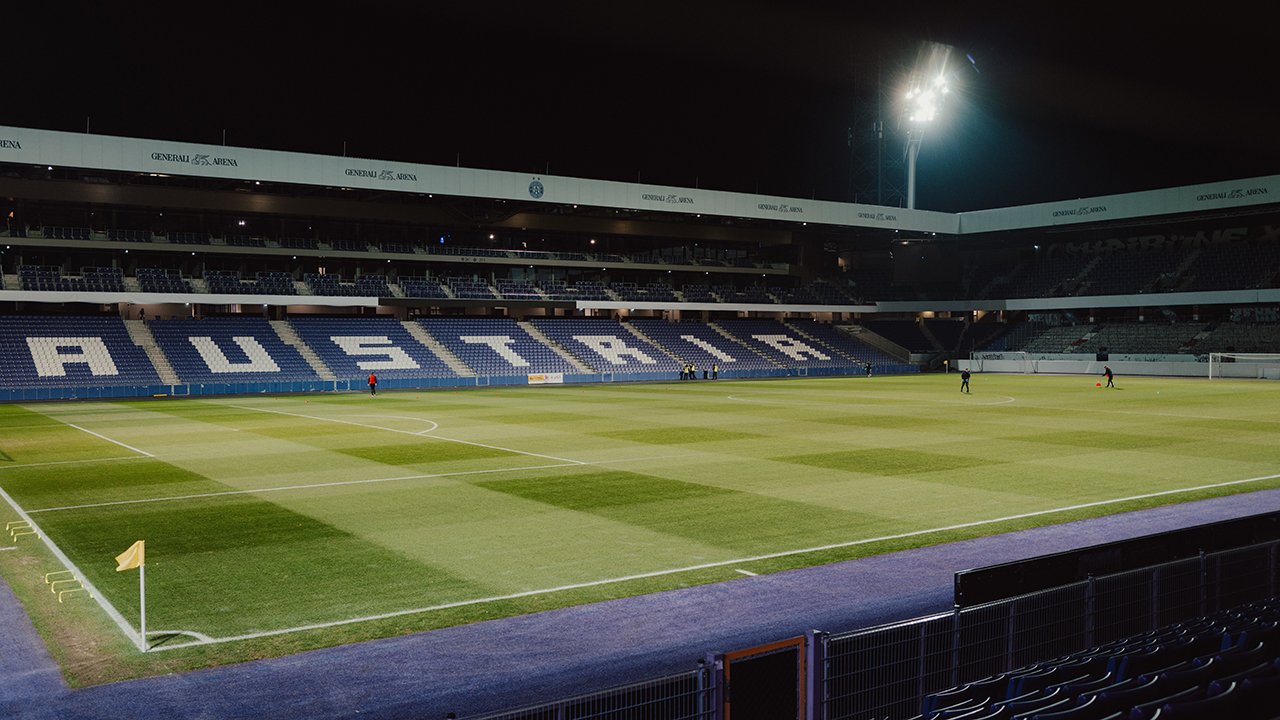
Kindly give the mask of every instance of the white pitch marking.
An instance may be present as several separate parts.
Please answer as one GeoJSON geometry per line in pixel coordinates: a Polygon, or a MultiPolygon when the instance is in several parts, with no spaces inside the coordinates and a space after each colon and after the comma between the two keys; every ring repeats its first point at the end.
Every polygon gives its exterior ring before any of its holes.
{"type": "Polygon", "coordinates": [[[40,513],[128,505],[178,501],[239,495],[312,489],[413,480],[430,479],[481,474],[488,474],[558,468],[563,467],[575,467],[579,463],[561,463],[500,469],[491,469],[429,474],[421,474],[359,480],[337,481],[322,483],[224,491],[154,498],[147,498],[34,509],[29,513],[40,513]]]}
{"type": "Polygon", "coordinates": [[[352,415],[352,418],[386,418],[392,420],[412,420],[416,423],[425,423],[431,425],[430,428],[414,433],[417,436],[423,436],[427,433],[434,433],[436,428],[440,428],[440,424],[434,420],[430,420],[423,418],[413,418],[407,415],[352,415]]]}
{"type": "Polygon", "coordinates": [[[561,463],[541,465],[414,475],[308,484],[225,491],[153,498],[146,498],[34,509],[26,511],[30,513],[41,513],[115,506],[177,501],[249,494],[300,490],[425,479],[432,479],[483,474],[491,474],[594,465],[623,464],[633,462],[645,462],[675,458],[680,456],[668,455],[608,460],[595,462],[561,463]]]}
{"type": "Polygon", "coordinates": [[[9,546],[7,547],[0,547],[0,551],[11,551],[19,549],[15,546],[9,546]]]}
{"type": "Polygon", "coordinates": [[[207,635],[193,631],[181,630],[147,630],[147,636],[160,635],[185,635],[197,638],[202,643],[214,642],[214,639],[207,635]]]}
{"type": "Polygon", "coordinates": [[[756,577],[757,573],[742,569],[736,569],[734,571],[750,577],[756,577]]]}
{"type": "MultiPolygon", "coordinates": [[[[821,546],[707,563],[540,589],[411,609],[282,629],[217,638],[212,642],[220,643],[259,638],[404,616],[460,607],[484,604],[560,592],[741,564],[894,540],[991,524],[1130,501],[1249,483],[1280,478],[1280,474],[1245,479],[1080,504],[897,534],[893,535],[849,541],[821,546]]],[[[152,650],[176,649],[205,643],[184,643],[159,647],[152,650]]]]}
{"type": "Polygon", "coordinates": [[[27,512],[22,509],[3,488],[0,488],[0,498],[12,507],[22,520],[26,521],[32,529],[37,531],[39,537],[62,565],[73,573],[80,580],[81,584],[130,640],[141,650],[146,651],[145,641],[123,616],[87,578],[83,572],[79,569],[36,523],[27,512]]]}
{"type": "Polygon", "coordinates": [[[37,463],[30,463],[10,465],[0,465],[0,470],[17,468],[38,467],[55,465],[93,463],[126,460],[139,460],[147,458],[140,456],[126,456],[118,457],[77,460],[56,461],[37,463]]]}
{"type": "Polygon", "coordinates": [[[150,458],[156,457],[150,453],[114,439],[105,436],[99,433],[92,431],[69,422],[58,420],[68,426],[130,450],[150,458]]]}
{"type": "Polygon", "coordinates": [[[270,409],[245,406],[224,403],[225,406],[251,411],[269,413],[315,420],[317,421],[338,423],[408,435],[416,437],[422,437],[513,453],[525,455],[574,464],[589,464],[582,461],[527,451],[519,450],[470,441],[435,435],[425,435],[415,432],[333,418],[321,417],[270,409]]]}

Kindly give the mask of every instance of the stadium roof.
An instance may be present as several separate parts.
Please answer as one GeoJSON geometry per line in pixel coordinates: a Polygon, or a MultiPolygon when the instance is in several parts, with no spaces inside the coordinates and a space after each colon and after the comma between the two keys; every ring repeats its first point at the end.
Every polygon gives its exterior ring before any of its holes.
{"type": "Polygon", "coordinates": [[[907,70],[926,43],[948,45],[960,80],[949,126],[927,139],[920,159],[918,208],[955,213],[1272,175],[1280,171],[1280,110],[1266,92],[1268,24],[1252,6],[1230,17],[1079,3],[1061,17],[1033,5],[962,4],[872,7],[862,3],[654,2],[626,5],[591,3],[373,3],[340,12],[317,12],[309,6],[230,2],[203,16],[178,16],[162,3],[77,8],[28,2],[6,10],[6,50],[17,59],[0,125],[308,153],[841,202],[851,200],[848,129],[869,98],[853,79],[857,70],[874,67],[888,86],[907,70]]]}

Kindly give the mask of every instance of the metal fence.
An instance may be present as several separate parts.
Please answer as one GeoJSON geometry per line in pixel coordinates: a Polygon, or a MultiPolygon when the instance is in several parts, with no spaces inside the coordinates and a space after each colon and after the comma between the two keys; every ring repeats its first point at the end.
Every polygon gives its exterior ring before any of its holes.
{"type": "Polygon", "coordinates": [[[718,716],[713,674],[704,666],[696,670],[682,674],[635,684],[538,706],[486,716],[481,720],[712,720],[718,716]]]}
{"type": "MultiPolygon", "coordinates": [[[[1276,596],[1280,565],[1280,540],[1109,575],[1025,595],[874,628],[839,634],[811,632],[806,639],[805,685],[812,689],[805,720],[891,720],[918,716],[925,695],[999,674],[1249,603],[1276,596]]],[[[724,715],[723,654],[689,672],[514,711],[485,716],[479,720],[720,720],[724,715]]]]}
{"type": "Polygon", "coordinates": [[[1184,621],[1276,595],[1276,581],[1280,566],[1280,540],[1096,578],[1031,594],[885,626],[836,635],[815,635],[821,664],[813,670],[822,674],[815,684],[820,694],[813,720],[878,720],[918,716],[925,695],[1184,621]]]}

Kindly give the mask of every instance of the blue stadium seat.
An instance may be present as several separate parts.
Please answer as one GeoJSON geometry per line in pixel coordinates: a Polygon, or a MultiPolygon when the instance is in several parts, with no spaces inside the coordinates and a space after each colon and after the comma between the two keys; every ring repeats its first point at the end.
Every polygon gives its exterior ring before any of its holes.
{"type": "Polygon", "coordinates": [[[295,348],[284,343],[266,319],[245,316],[208,318],[197,320],[175,320],[153,321],[149,323],[153,336],[183,383],[233,383],[319,380],[318,376],[295,348]]]}
{"type": "Polygon", "coordinates": [[[363,380],[372,372],[385,379],[398,378],[457,378],[457,373],[432,351],[415,338],[394,317],[310,317],[300,315],[290,318],[290,324],[298,335],[339,379],[363,380]]]}
{"type": "Polygon", "coordinates": [[[0,356],[6,360],[0,363],[0,387],[14,388],[123,386],[160,385],[160,380],[150,360],[142,349],[133,343],[120,317],[46,316],[0,316],[0,356]]]}
{"type": "Polygon", "coordinates": [[[567,360],[537,340],[514,320],[505,318],[422,318],[417,321],[430,335],[471,368],[479,376],[512,376],[548,373],[574,373],[579,371],[567,360]]]}

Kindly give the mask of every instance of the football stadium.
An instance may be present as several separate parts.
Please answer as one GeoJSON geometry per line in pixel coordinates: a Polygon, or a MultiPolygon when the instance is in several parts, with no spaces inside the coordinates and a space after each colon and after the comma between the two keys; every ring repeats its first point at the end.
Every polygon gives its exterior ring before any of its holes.
{"type": "MultiPolygon", "coordinates": [[[[398,157],[191,138],[181,130],[99,131],[0,117],[0,523],[0,718],[452,718],[482,720],[783,720],[1279,718],[1280,705],[1280,174],[1251,175],[954,211],[918,207],[916,163],[925,164],[952,77],[929,65],[913,74],[898,134],[849,132],[847,153],[889,153],[862,190],[840,198],[577,174],[423,161],[407,146],[398,157]]],[[[984,79],[972,53],[961,63],[972,84],[984,79]]]]}

